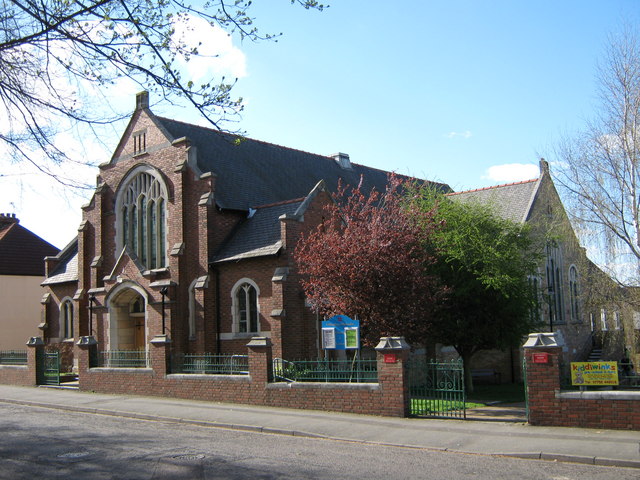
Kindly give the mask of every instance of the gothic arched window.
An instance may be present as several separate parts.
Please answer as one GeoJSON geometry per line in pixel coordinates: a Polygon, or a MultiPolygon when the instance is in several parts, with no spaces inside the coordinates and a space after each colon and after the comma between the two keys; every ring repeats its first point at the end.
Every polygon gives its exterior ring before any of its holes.
{"type": "Polygon", "coordinates": [[[579,303],[579,295],[578,274],[577,269],[573,264],[569,270],[569,282],[571,314],[571,320],[574,322],[581,322],[579,303]]]}
{"type": "Polygon", "coordinates": [[[546,266],[549,310],[549,318],[551,326],[560,323],[564,323],[564,304],[562,278],[562,258],[560,249],[556,244],[549,243],[546,248],[547,252],[547,262],[546,266]]]}
{"type": "Polygon", "coordinates": [[[72,300],[67,298],[60,305],[60,323],[61,337],[64,339],[69,339],[74,337],[73,328],[73,311],[74,309],[72,300]]]}
{"type": "Polygon", "coordinates": [[[156,172],[148,167],[133,172],[132,177],[128,179],[119,193],[118,202],[118,219],[120,247],[127,246],[145,268],[150,269],[166,267],[166,248],[165,244],[166,232],[165,220],[166,202],[166,189],[162,180],[156,172]]]}
{"type": "Polygon", "coordinates": [[[238,333],[257,333],[260,331],[259,320],[259,314],[258,299],[259,293],[256,285],[250,280],[246,279],[238,282],[232,292],[234,324],[234,330],[238,333]]]}

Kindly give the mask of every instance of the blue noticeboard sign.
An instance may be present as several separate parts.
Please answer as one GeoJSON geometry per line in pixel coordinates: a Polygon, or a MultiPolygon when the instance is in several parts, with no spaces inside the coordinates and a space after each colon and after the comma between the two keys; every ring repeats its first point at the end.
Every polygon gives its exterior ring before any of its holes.
{"type": "Polygon", "coordinates": [[[322,321],[322,345],[324,349],[333,349],[337,350],[354,349],[359,349],[360,344],[359,331],[359,320],[352,319],[345,315],[337,315],[327,320],[322,321]]]}

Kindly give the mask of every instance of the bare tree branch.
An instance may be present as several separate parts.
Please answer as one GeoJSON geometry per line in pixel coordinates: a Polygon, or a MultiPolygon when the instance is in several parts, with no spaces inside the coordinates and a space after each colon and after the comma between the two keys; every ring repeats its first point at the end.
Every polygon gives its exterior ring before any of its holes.
{"type": "MultiPolygon", "coordinates": [[[[50,161],[55,166],[69,160],[70,153],[55,143],[56,136],[64,129],[83,124],[89,131],[124,118],[124,112],[105,113],[104,109],[96,108],[93,91],[113,85],[122,78],[129,78],[143,89],[158,92],[162,101],[172,104],[187,103],[216,128],[223,129],[226,123],[235,119],[242,110],[242,101],[230,95],[236,80],[209,78],[196,84],[182,72],[181,65],[199,55],[198,48],[176,34],[177,25],[189,27],[198,21],[253,41],[268,40],[276,36],[258,31],[250,14],[251,0],[208,0],[199,8],[178,0],[0,0],[0,100],[5,108],[0,120],[0,140],[11,158],[32,163],[44,172],[54,172],[43,164],[50,161]]],[[[308,9],[322,10],[326,7],[313,0],[289,0],[308,9]]]]}
{"type": "Polygon", "coordinates": [[[640,279],[638,268],[640,264],[640,140],[638,128],[640,124],[640,41],[635,30],[627,27],[620,36],[610,38],[606,56],[598,70],[599,92],[601,107],[597,116],[575,138],[568,138],[556,149],[560,166],[557,181],[564,191],[567,205],[574,220],[585,230],[591,230],[609,261],[620,262],[633,257],[634,268],[624,272],[625,280],[635,283],[640,279]]]}

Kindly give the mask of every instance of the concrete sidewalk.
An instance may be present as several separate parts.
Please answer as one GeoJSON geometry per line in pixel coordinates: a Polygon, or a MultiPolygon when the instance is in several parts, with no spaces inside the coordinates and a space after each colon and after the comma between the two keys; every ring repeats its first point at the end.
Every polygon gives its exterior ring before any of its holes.
{"type": "Polygon", "coordinates": [[[0,402],[159,421],[186,423],[205,426],[370,443],[478,454],[514,456],[524,458],[551,460],[640,468],[640,432],[552,427],[534,427],[524,423],[506,422],[394,418],[214,403],[158,397],[148,397],[87,393],[75,390],[38,387],[21,387],[0,385],[0,402]]]}

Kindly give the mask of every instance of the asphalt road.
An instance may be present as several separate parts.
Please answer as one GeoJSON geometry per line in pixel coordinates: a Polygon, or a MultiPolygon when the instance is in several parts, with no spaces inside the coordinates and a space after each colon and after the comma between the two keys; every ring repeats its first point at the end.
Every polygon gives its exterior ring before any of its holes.
{"type": "Polygon", "coordinates": [[[638,470],[455,453],[430,450],[403,448],[221,429],[80,413],[0,403],[0,479],[14,480],[27,479],[129,480],[140,479],[167,480],[280,479],[482,479],[616,480],[638,479],[638,470]]]}

